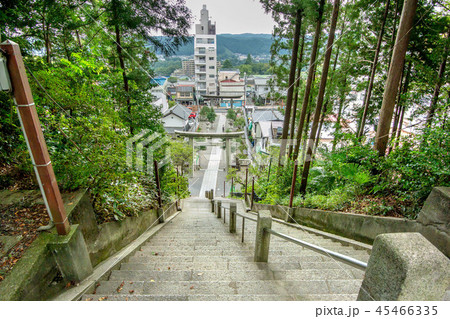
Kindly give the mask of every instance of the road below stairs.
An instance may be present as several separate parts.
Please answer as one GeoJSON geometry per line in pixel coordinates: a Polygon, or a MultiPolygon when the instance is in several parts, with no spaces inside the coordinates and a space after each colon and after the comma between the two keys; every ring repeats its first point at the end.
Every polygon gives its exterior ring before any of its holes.
{"type": "MultiPolygon", "coordinates": [[[[245,242],[241,244],[241,234],[242,218],[237,217],[237,234],[228,233],[228,211],[226,211],[226,224],[211,212],[211,202],[205,199],[191,198],[183,201],[182,212],[173,219],[125,262],[121,264],[119,270],[113,270],[108,280],[99,282],[94,293],[83,295],[82,300],[247,300],[356,300],[363,276],[363,272],[301,247],[272,236],[268,263],[254,263],[253,258],[256,223],[246,220],[245,227],[245,242]]],[[[368,261],[369,255],[366,250],[360,250],[302,230],[274,222],[273,229],[364,261],[368,261]]],[[[245,212],[241,200],[238,204],[238,212],[245,212]]]]}

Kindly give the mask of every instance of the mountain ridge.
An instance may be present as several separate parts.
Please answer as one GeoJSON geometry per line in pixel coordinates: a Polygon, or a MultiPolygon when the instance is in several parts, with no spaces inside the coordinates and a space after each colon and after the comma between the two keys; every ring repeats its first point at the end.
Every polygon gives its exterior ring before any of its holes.
{"type": "MultiPolygon", "coordinates": [[[[250,33],[234,34],[225,33],[217,35],[217,53],[219,59],[225,59],[237,54],[241,54],[245,55],[250,54],[253,56],[270,55],[270,47],[273,41],[271,34],[263,34],[265,33],[256,34],[250,33]]],[[[173,56],[189,56],[194,54],[194,45],[193,36],[191,36],[189,43],[181,46],[173,56]]],[[[168,37],[157,37],[165,40],[168,37]]]]}

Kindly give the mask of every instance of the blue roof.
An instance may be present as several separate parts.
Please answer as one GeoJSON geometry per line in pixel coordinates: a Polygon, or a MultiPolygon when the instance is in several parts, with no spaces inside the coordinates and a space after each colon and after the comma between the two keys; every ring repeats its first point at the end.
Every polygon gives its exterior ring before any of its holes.
{"type": "Polygon", "coordinates": [[[161,77],[156,77],[151,80],[151,84],[155,84],[159,86],[163,86],[164,84],[168,79],[167,77],[159,76],[161,77]]]}

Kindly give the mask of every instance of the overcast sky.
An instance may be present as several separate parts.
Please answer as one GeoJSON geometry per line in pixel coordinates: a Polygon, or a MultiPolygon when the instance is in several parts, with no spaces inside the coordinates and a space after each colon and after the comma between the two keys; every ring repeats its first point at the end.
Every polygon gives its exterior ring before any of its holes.
{"type": "MultiPolygon", "coordinates": [[[[271,34],[272,32],[274,23],[270,15],[265,14],[264,10],[259,0],[185,0],[187,5],[192,11],[195,23],[199,23],[201,9],[203,4],[206,4],[212,22],[216,22],[217,34],[230,33],[234,34],[249,33],[260,33],[271,34]]],[[[190,33],[194,34],[194,26],[192,25],[190,33]]]]}

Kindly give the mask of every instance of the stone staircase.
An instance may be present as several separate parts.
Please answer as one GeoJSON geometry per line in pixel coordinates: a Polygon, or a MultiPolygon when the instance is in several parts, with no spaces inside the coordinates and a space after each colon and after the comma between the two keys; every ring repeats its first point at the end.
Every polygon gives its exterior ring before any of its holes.
{"type": "MultiPolygon", "coordinates": [[[[268,263],[253,263],[256,222],[245,220],[245,242],[241,243],[242,218],[237,215],[237,234],[228,233],[228,210],[226,210],[226,225],[211,212],[211,202],[205,199],[191,198],[183,201],[183,211],[145,244],[127,262],[122,263],[119,270],[113,270],[108,280],[99,282],[94,292],[83,296],[81,300],[224,300],[356,300],[364,273],[361,271],[322,255],[272,236],[268,263]]],[[[274,222],[272,228],[283,233],[350,256],[366,262],[370,256],[367,251],[350,246],[345,246],[338,242],[285,225],[274,222]]],[[[242,213],[244,209],[242,202],[238,202],[238,212],[242,213]]]]}

